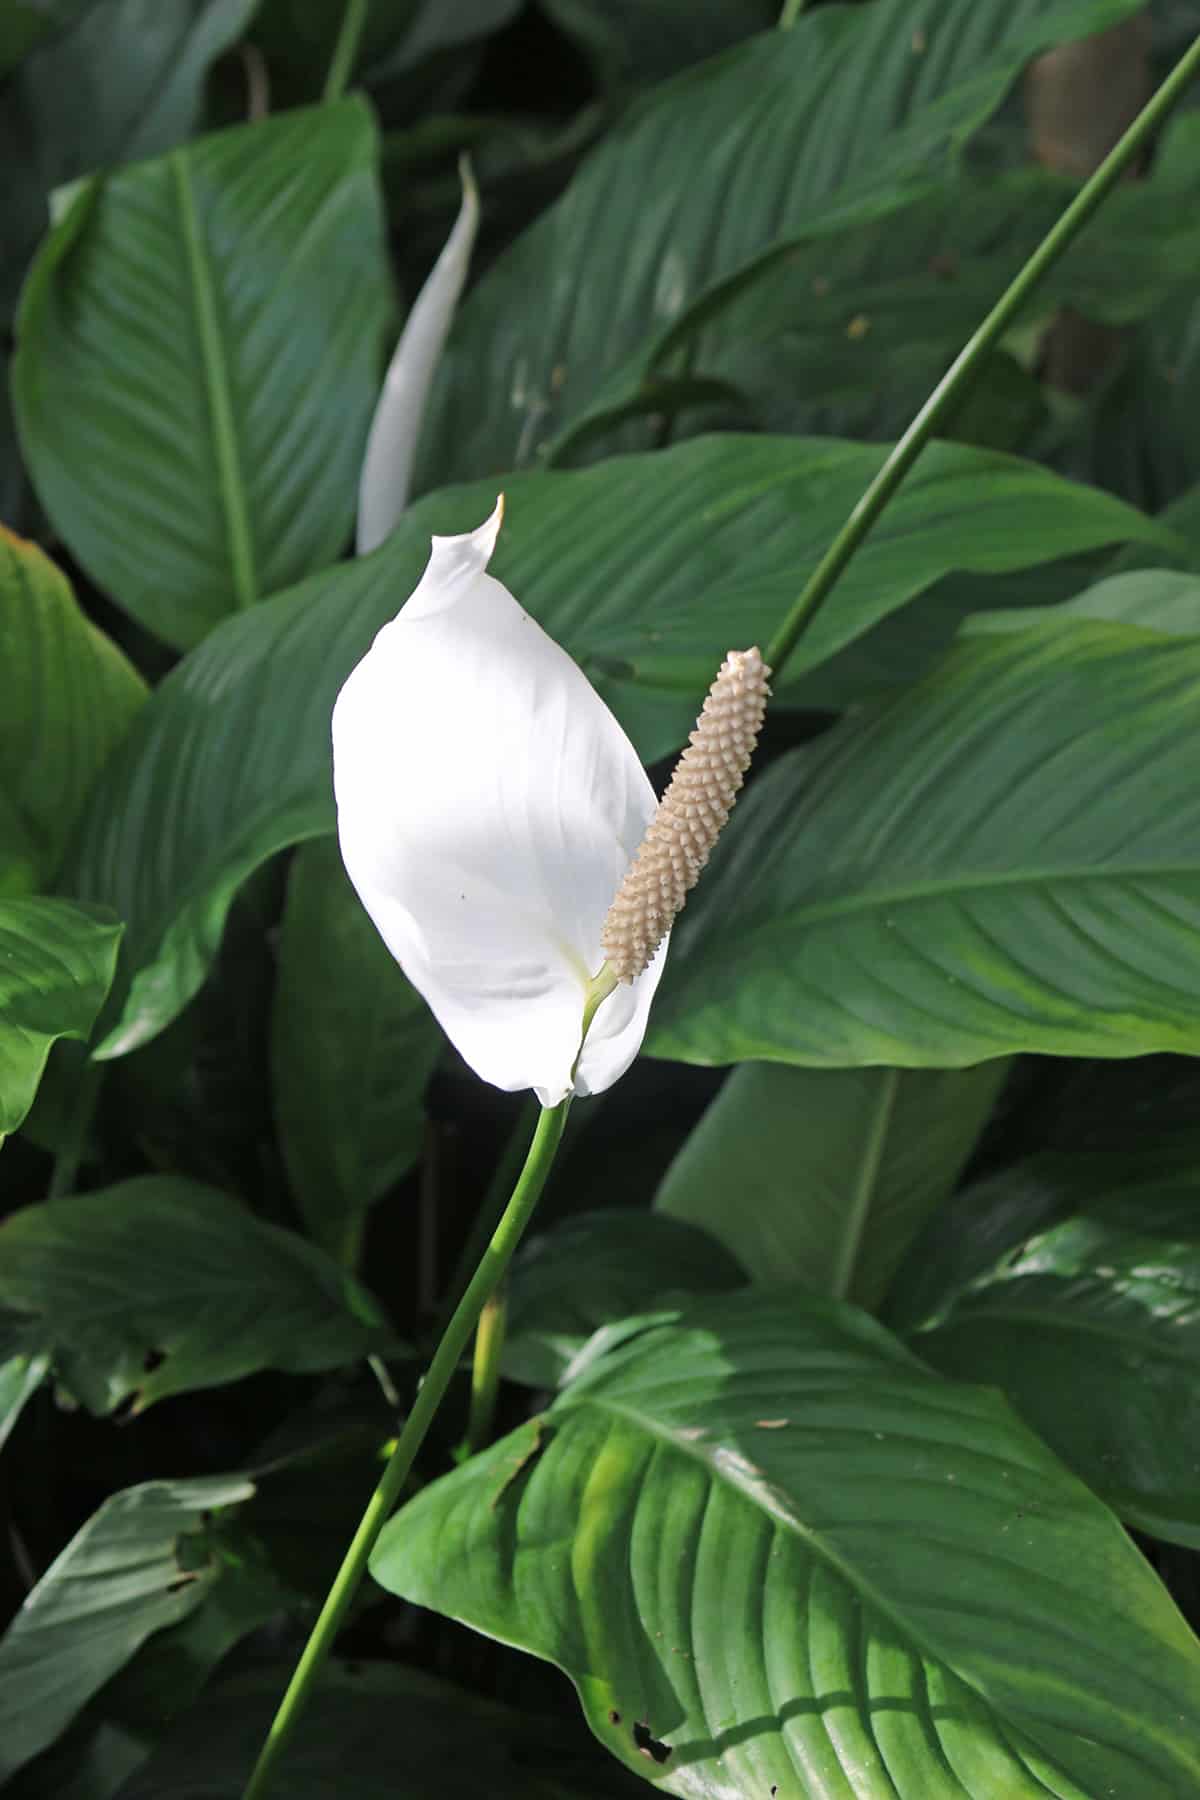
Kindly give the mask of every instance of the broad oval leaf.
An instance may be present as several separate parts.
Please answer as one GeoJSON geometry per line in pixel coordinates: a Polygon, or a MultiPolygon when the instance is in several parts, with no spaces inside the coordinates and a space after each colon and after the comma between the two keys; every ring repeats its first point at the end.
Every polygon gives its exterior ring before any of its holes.
{"type": "Polygon", "coordinates": [[[747,1062],[733,1071],[668,1169],[654,1201],[664,1215],[702,1227],[733,1252],[757,1282],[801,1281],[818,1291],[874,1308],[920,1226],[956,1182],[1009,1071],[1002,1061],[963,1071],[879,1069],[813,1070],[747,1062]]]}
{"type": "Polygon", "coordinates": [[[938,1379],[863,1315],[811,1296],[755,1291],[698,1305],[592,1361],[547,1413],[425,1491],[386,1526],[371,1567],[386,1588],[558,1664],[574,1679],[591,1726],[621,1760],[687,1800],[777,1793],[779,1800],[995,1800],[1176,1799],[1200,1782],[1200,1645],[1116,1520],[1015,1417],[998,1394],[938,1379]]]}
{"type": "Polygon", "coordinates": [[[0,1640],[0,1779],[6,1778],[54,1740],[89,1700],[151,1634],[184,1619],[202,1603],[220,1573],[219,1562],[203,1546],[206,1514],[248,1500],[255,1488],[242,1476],[216,1476],[182,1481],[155,1481],[114,1494],[84,1525],[38,1582],[0,1640]]]}
{"type": "Polygon", "coordinates": [[[170,1394],[228,1383],[267,1367],[305,1374],[343,1365],[384,1346],[387,1332],[373,1299],[322,1252],[294,1233],[264,1223],[239,1204],[212,1188],[171,1176],[144,1176],[84,1195],[16,1211],[0,1225],[0,1355],[50,1355],[58,1376],[88,1409],[100,1415],[123,1403],[137,1411],[170,1394]]]}
{"type": "Polygon", "coordinates": [[[574,1357],[598,1328],[652,1308],[655,1304],[686,1293],[715,1293],[745,1285],[746,1273],[715,1236],[681,1219],[621,1206],[572,1215],[551,1230],[532,1237],[515,1258],[508,1284],[506,1331],[502,1367],[506,1376],[533,1386],[555,1387],[564,1378],[574,1357]]]}
{"type": "Polygon", "coordinates": [[[767,31],[644,96],[588,159],[566,193],[496,263],[465,302],[443,359],[418,464],[416,489],[535,461],[617,380],[623,395],[636,387],[674,323],[703,295],[796,240],[886,215],[929,187],[1000,101],[1024,62],[1051,44],[1098,30],[1135,9],[1133,0],[878,0],[871,7],[813,7],[787,33],[767,31]],[[697,145],[720,184],[696,180],[697,145]],[[492,404],[477,404],[485,387],[492,404]]]}
{"type": "Polygon", "coordinates": [[[0,527],[0,888],[10,893],[50,885],[81,806],[95,778],[145,699],[145,685],[123,654],[79,609],[66,578],[39,548],[0,527]]]}
{"type": "Polygon", "coordinates": [[[16,1129],[30,1108],[52,1044],[61,1038],[87,1039],[112,982],[122,928],[105,910],[54,898],[0,900],[0,1137],[16,1129]]]}
{"type": "Polygon", "coordinates": [[[650,1053],[708,1064],[755,1058],[821,1066],[959,1067],[1015,1051],[1119,1057],[1200,1047],[1200,976],[1193,949],[1200,916],[1200,790],[1194,778],[1194,742],[1200,719],[1200,644],[1119,625],[1074,620],[1017,634],[982,637],[959,649],[915,689],[843,723],[808,753],[781,759],[740,806],[676,932],[647,1043],[650,1053]]]}
{"type": "MultiPolygon", "coordinates": [[[[328,721],[340,685],[420,577],[432,532],[453,533],[477,524],[495,504],[492,482],[444,492],[411,509],[378,553],[324,574],[223,626],[163,682],[93,796],[68,876],[71,892],[110,903],[129,924],[126,952],[134,988],[101,1049],[118,1055],[155,1035],[196,992],[214,952],[232,893],[258,864],[289,843],[333,830],[328,721]]],[[[523,605],[592,675],[649,760],[682,742],[700,699],[730,642],[766,641],[794,597],[804,568],[817,558],[884,458],[881,448],[825,441],[726,437],[693,442],[659,455],[622,458],[581,473],[519,475],[506,484],[506,522],[492,567],[523,605]]],[[[1161,528],[1118,502],[1013,459],[945,445],[931,450],[879,525],[793,663],[816,662],[955,568],[1010,569],[1129,537],[1159,538],[1161,528]]]]}
{"type": "MultiPolygon", "coordinates": [[[[949,1373],[1001,1387],[1024,1418],[1130,1525],[1200,1550],[1200,1206],[1200,1154],[1155,1177],[1146,1164],[1141,1175],[1116,1186],[1093,1166],[1092,1186],[1081,1179],[1090,1159],[1078,1159],[1072,1216],[1032,1236],[943,1305],[934,1324],[911,1339],[918,1353],[949,1373]]],[[[1018,1192],[1028,1191],[1018,1170],[1018,1192]]]]}
{"type": "Polygon", "coordinates": [[[441,1030],[386,948],[346,877],[334,839],[302,845],[292,864],[279,944],[279,962],[272,1017],[271,1070],[280,1145],[295,1196],[313,1239],[347,1265],[354,1265],[366,1216],[373,1202],[407,1172],[420,1154],[425,1130],[424,1089],[445,1044],[441,1030]]]}
{"type": "Polygon", "coordinates": [[[196,643],[216,621],[333,560],[351,533],[362,450],[377,387],[381,334],[390,305],[372,119],[360,101],[350,101],[229,129],[77,189],[39,254],[22,298],[13,381],[22,447],[46,514],[93,579],[140,622],[178,648],[196,643]]]}

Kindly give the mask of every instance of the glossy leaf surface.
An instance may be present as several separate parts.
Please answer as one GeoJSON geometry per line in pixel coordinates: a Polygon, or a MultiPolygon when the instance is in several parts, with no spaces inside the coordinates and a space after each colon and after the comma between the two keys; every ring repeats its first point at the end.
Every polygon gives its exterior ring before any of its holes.
{"type": "Polygon", "coordinates": [[[54,1740],[97,1690],[122,1667],[150,1635],[181,1620],[197,1608],[218,1577],[219,1567],[202,1542],[205,1517],[214,1509],[242,1502],[255,1491],[242,1477],[213,1477],[179,1482],[152,1482],[114,1494],[85,1524],[41,1578],[0,1640],[0,1776],[5,1778],[54,1740]]]}
{"type": "Polygon", "coordinates": [[[463,306],[432,397],[430,430],[418,465],[417,492],[443,481],[534,462],[616,382],[623,395],[652,364],[658,347],[684,311],[719,285],[741,279],[760,258],[798,241],[885,216],[928,188],[999,102],[1025,61],[1046,45],[1099,29],[1134,9],[1129,0],[888,0],[868,8],[812,7],[786,32],[764,32],[649,94],[626,114],[558,201],[500,259],[463,306]],[[696,179],[696,145],[720,184],[696,179]],[[493,403],[480,409],[476,396],[485,382],[493,403]]]}
{"type": "Polygon", "coordinates": [[[0,1341],[4,1356],[49,1354],[61,1379],[91,1411],[100,1415],[129,1400],[137,1411],[170,1394],[231,1382],[266,1367],[308,1373],[354,1361],[382,1345],[386,1336],[374,1301],[325,1255],[292,1233],[266,1224],[220,1192],[178,1178],[146,1176],[81,1196],[18,1210],[0,1224],[0,1341]]]}
{"type": "Polygon", "coordinates": [[[60,1038],[86,1039],[107,995],[115,967],[121,928],[104,910],[60,900],[38,898],[0,901],[0,1135],[15,1130],[30,1109],[51,1045],[60,1038]]]}
{"type": "Polygon", "coordinates": [[[799,1294],[751,1292],[702,1303],[588,1362],[550,1410],[412,1501],[386,1528],[371,1566],[385,1587],[558,1664],[572,1676],[592,1728],[621,1760],[673,1794],[711,1800],[776,1791],[782,1800],[941,1800],[1113,1795],[1119,1800],[1172,1800],[1199,1780],[1200,1646],[1112,1515],[1024,1428],[997,1394],[940,1380],[861,1314],[799,1294]]]}
{"type": "Polygon", "coordinates": [[[92,578],[143,625],[179,648],[195,643],[218,620],[333,560],[350,536],[362,450],[377,388],[381,334],[390,306],[372,120],[358,100],[225,130],[75,190],[39,255],[22,300],[13,386],[22,445],[40,499],[53,524],[92,578]]]}
{"type": "Polygon", "coordinates": [[[509,1280],[503,1370],[508,1377],[535,1386],[554,1387],[595,1330],[684,1293],[719,1293],[745,1284],[745,1272],[715,1237],[684,1220],[623,1207],[570,1216],[548,1232],[533,1237],[517,1256],[509,1280]]]}
{"type": "Polygon", "coordinates": [[[735,1069],[676,1157],[657,1192],[655,1206],[665,1215],[701,1226],[734,1253],[757,1282],[794,1281],[873,1308],[920,1226],[953,1186],[1006,1077],[1007,1065],[1001,1062],[963,1071],[877,1069],[811,1070],[750,1062],[735,1069]]]}
{"type": "Polygon", "coordinates": [[[1081,1165],[1075,1178],[1072,1216],[1032,1235],[944,1304],[931,1329],[919,1331],[911,1341],[918,1353],[949,1373],[1002,1388],[1032,1427],[1132,1526],[1200,1549],[1200,1491],[1195,1474],[1200,1456],[1200,1160],[1194,1155],[1170,1171],[1115,1185],[1095,1168],[1089,1188],[1081,1165]]]}
{"type": "Polygon", "coordinates": [[[1200,981],[1192,948],[1200,913],[1200,797],[1192,773],[1194,736],[1200,717],[1200,645],[1127,626],[1074,620],[1032,631],[978,637],[951,654],[922,684],[843,723],[812,750],[778,762],[739,807],[678,930],[646,1046],[653,1053],[713,1064],[755,1057],[810,1065],[962,1066],[1016,1051],[1107,1056],[1200,1048],[1200,981]]]}
{"type": "Polygon", "coordinates": [[[124,655],[81,611],[64,576],[40,549],[0,528],[0,891],[11,893],[50,885],[83,800],[111,751],[123,735],[146,696],[144,684],[124,655]]]}

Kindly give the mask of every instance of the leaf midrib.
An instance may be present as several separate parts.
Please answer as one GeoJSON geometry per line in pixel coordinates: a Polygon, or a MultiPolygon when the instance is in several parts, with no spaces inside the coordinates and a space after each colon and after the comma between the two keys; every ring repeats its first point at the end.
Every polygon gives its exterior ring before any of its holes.
{"type": "Polygon", "coordinates": [[[175,150],[168,158],[174,181],[198,336],[212,431],[212,444],[225,523],[233,589],[240,610],[252,606],[258,595],[251,526],[236,429],[230,375],[221,336],[210,259],[199,223],[186,150],[175,150]]]}
{"type": "MultiPolygon", "coordinates": [[[[989,1692],[974,1672],[968,1673],[940,1646],[929,1641],[924,1632],[882,1595],[863,1571],[852,1564],[820,1533],[797,1517],[793,1510],[775,1512],[760,1501],[759,1506],[782,1528],[790,1532],[849,1585],[849,1589],[877,1609],[920,1653],[948,1670],[979,1698],[998,1727],[1018,1724],[989,1692]]],[[[698,1463],[712,1482],[721,1482],[749,1506],[757,1504],[747,1485],[705,1453],[712,1445],[683,1439],[652,1415],[601,1392],[592,1391],[574,1398],[562,1411],[596,1409],[619,1418],[689,1460],[698,1463]]],[[[748,1475],[774,1492],[777,1484],[733,1446],[743,1459],[748,1475]]],[[[1156,1721],[1154,1740],[1174,1754],[1175,1745],[1166,1739],[1156,1721]]],[[[1026,1718],[1021,1729],[1031,1730],[1030,1721],[1026,1718]]]]}

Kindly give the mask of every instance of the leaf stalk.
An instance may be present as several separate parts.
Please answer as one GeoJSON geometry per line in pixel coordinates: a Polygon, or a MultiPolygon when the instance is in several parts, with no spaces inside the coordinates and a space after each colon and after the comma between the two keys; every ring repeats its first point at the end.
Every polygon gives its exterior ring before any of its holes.
{"type": "Polygon", "coordinates": [[[560,1142],[570,1102],[570,1095],[557,1106],[541,1111],[523,1168],[505,1210],[471,1280],[440,1341],[385,1471],[369,1502],[302,1653],[246,1787],[242,1800],[261,1800],[298,1723],[308,1697],[364,1575],[371,1551],[396,1503],[482,1311],[500,1283],[539,1200],[560,1142]]]}
{"type": "Polygon", "coordinates": [[[972,336],[900,438],[815,569],[763,655],[779,681],[791,653],[916,460],[982,368],[985,359],[1047,273],[1070,246],[1200,70],[1200,34],[1092,176],[1085,183],[972,336]]]}

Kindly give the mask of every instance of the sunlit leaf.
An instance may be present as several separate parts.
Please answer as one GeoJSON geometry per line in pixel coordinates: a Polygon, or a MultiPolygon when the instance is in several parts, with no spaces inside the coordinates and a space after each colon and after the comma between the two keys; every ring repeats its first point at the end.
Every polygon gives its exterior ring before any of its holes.
{"type": "Polygon", "coordinates": [[[592,1729],[626,1765],[679,1796],[850,1794],[866,1799],[1055,1800],[1104,1794],[1174,1800],[1199,1781],[1200,1645],[1116,1520],[1017,1419],[997,1393],[937,1378],[862,1314],[799,1293],[753,1291],[703,1302],[589,1362],[549,1411],[418,1495],[386,1527],[371,1568],[385,1588],[557,1664],[572,1677],[592,1729]]]}

